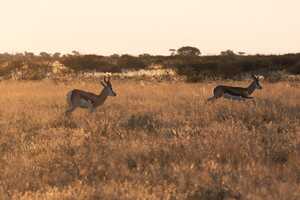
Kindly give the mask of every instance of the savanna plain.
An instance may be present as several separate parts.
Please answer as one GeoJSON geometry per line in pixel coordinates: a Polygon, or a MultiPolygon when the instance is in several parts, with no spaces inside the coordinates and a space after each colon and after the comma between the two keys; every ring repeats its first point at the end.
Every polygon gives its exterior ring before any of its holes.
{"type": "Polygon", "coordinates": [[[228,199],[285,200],[296,200],[300,198],[300,84],[289,82],[270,83],[262,81],[263,89],[254,93],[254,101],[237,102],[224,99],[219,99],[211,104],[205,100],[212,95],[213,88],[219,83],[234,85],[247,86],[250,81],[230,82],[219,81],[202,83],[166,82],[154,82],[127,80],[111,80],[118,97],[109,97],[103,106],[98,108],[96,112],[90,114],[86,110],[78,109],[68,118],[64,114],[66,107],[66,93],[70,90],[76,88],[98,93],[102,88],[98,81],[84,81],[56,82],[46,80],[42,81],[0,81],[0,199],[46,200],[77,199],[81,200],[92,199],[114,199],[129,200],[139,199],[156,200],[160,199],[169,200],[224,200],[228,199]]]}

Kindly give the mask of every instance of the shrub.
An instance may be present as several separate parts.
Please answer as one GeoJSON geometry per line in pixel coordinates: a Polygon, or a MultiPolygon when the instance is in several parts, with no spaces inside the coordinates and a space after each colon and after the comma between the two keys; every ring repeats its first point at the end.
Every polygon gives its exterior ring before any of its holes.
{"type": "Polygon", "coordinates": [[[292,74],[300,74],[300,62],[297,63],[288,68],[288,72],[292,74]]]}
{"type": "Polygon", "coordinates": [[[146,67],[146,65],[142,60],[137,57],[132,56],[128,55],[122,55],[118,61],[118,66],[122,67],[120,68],[129,69],[142,69],[146,67]]]}
{"type": "Polygon", "coordinates": [[[142,113],[138,114],[135,114],[130,116],[130,117],[125,125],[128,128],[132,129],[136,129],[141,130],[139,129],[145,130],[151,132],[151,131],[155,131],[160,127],[160,123],[158,119],[156,118],[155,114],[151,113],[142,113]]]}
{"type": "Polygon", "coordinates": [[[105,58],[104,56],[90,55],[82,55],[78,56],[69,56],[65,57],[62,59],[62,63],[66,66],[78,72],[79,71],[89,71],[91,70],[99,72],[121,72],[120,68],[113,64],[114,63],[109,62],[109,59],[105,58]]]}

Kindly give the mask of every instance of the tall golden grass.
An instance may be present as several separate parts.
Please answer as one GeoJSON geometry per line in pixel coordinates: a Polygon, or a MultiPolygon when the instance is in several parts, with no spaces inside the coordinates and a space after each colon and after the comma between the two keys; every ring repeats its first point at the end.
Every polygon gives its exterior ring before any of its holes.
{"type": "MultiPolygon", "coordinates": [[[[75,88],[96,92],[100,91],[100,84],[95,82],[84,82],[54,83],[50,81],[30,82],[6,81],[0,83],[0,199],[49,199],[53,200],[64,199],[147,199],[151,200],[162,199],[167,200],[252,199],[261,200],[288,199],[300,199],[300,100],[300,87],[286,82],[273,84],[263,83],[264,90],[254,92],[255,101],[237,102],[221,99],[213,103],[205,103],[217,82],[203,84],[137,82],[131,81],[112,81],[118,96],[107,100],[95,113],[90,114],[85,110],[76,110],[69,119],[64,116],[66,105],[65,95],[68,90],[75,88]]],[[[237,82],[230,85],[247,85],[247,82],[237,82]]]]}

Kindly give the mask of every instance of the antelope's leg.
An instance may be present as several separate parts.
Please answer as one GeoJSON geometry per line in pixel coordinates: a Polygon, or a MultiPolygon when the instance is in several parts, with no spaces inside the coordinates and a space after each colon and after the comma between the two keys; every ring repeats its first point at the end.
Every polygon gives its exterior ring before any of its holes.
{"type": "Polygon", "coordinates": [[[241,96],[237,96],[228,94],[224,94],[223,97],[227,99],[241,101],[245,101],[245,98],[241,96]]]}
{"type": "Polygon", "coordinates": [[[213,94],[214,95],[210,97],[207,99],[207,103],[209,101],[213,101],[219,98],[224,94],[218,90],[214,89],[213,94]]]}
{"type": "Polygon", "coordinates": [[[90,113],[95,112],[95,108],[92,103],[93,102],[88,101],[88,109],[90,113]]]}
{"type": "Polygon", "coordinates": [[[75,106],[70,106],[65,112],[66,116],[67,115],[74,111],[76,108],[75,106]]]}
{"type": "Polygon", "coordinates": [[[73,91],[71,91],[67,93],[67,100],[66,98],[68,107],[66,111],[65,110],[65,115],[67,115],[74,111],[76,107],[77,106],[73,106],[72,99],[71,100],[72,94],[73,91]]]}
{"type": "Polygon", "coordinates": [[[208,101],[212,101],[217,99],[217,97],[213,96],[211,97],[210,97],[206,100],[208,101]]]}
{"type": "Polygon", "coordinates": [[[90,107],[92,108],[89,108],[89,112],[91,113],[95,112],[96,109],[94,107],[90,107]]]}

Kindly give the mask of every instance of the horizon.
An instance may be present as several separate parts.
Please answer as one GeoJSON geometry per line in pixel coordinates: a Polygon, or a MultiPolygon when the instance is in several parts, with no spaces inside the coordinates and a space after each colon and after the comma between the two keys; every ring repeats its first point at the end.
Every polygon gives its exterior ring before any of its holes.
{"type": "MultiPolygon", "coordinates": [[[[119,56],[127,55],[137,57],[144,54],[148,54],[151,56],[175,56],[176,54],[175,55],[171,55],[171,53],[167,54],[152,54],[145,52],[146,53],[136,54],[122,53],[118,54],[118,53],[109,54],[89,53],[90,52],[85,53],[77,51],[80,55],[90,55],[103,56],[107,57],[115,55],[115,54],[119,56]]],[[[8,53],[9,55],[13,55],[29,53],[33,53],[35,57],[36,56],[39,56],[41,52],[42,53],[44,52],[49,54],[50,55],[55,55],[53,54],[58,53],[62,54],[59,56],[69,55],[73,55],[72,51],[63,53],[58,51],[51,52],[43,51],[39,51],[35,52],[31,51],[20,51],[18,52],[0,52],[0,54],[4,54],[8,53]]],[[[244,54],[239,54],[240,52],[235,51],[231,49],[227,49],[223,51],[230,50],[232,50],[236,55],[243,56],[258,56],[256,55],[265,56],[278,56],[294,54],[300,54],[300,52],[296,52],[278,53],[265,53],[267,54],[260,53],[256,53],[250,54],[246,52],[241,52],[244,54]]],[[[201,55],[198,56],[220,56],[222,51],[221,52],[214,54],[213,53],[207,54],[203,54],[201,51],[201,55]]]]}
{"type": "Polygon", "coordinates": [[[150,1],[130,0],[119,2],[115,0],[110,1],[82,0],[75,1],[67,0],[62,1],[54,0],[29,0],[25,2],[14,0],[3,2],[3,9],[0,16],[3,20],[0,52],[21,53],[26,51],[36,53],[42,52],[67,54],[75,50],[83,54],[94,54],[108,56],[114,54],[128,54],[137,56],[146,53],[153,55],[170,55],[169,49],[177,49],[183,46],[193,46],[198,48],[203,55],[217,55],[222,51],[229,49],[235,52],[244,52],[248,55],[279,55],[300,52],[300,37],[300,20],[300,14],[297,10],[300,6],[300,2],[293,0],[282,0],[272,1],[272,0],[244,2],[237,0],[229,0],[225,2],[201,0],[192,0],[185,2],[168,0],[161,2],[157,0],[150,1]]]}

